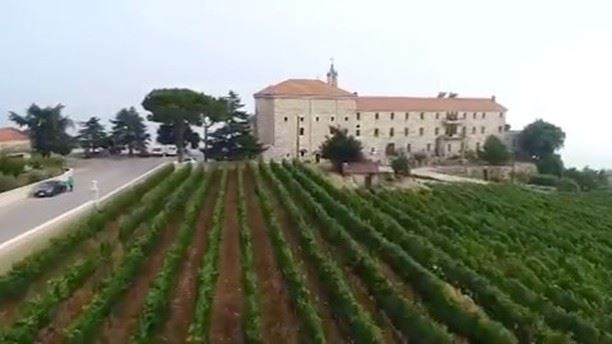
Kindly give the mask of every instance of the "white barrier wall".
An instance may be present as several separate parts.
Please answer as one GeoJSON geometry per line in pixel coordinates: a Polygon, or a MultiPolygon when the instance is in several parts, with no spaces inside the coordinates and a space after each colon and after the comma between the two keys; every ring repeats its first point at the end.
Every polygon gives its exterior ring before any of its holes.
{"type": "MultiPolygon", "coordinates": [[[[16,263],[30,255],[47,247],[52,239],[60,237],[64,234],[82,219],[95,209],[93,201],[89,201],[73,209],[10,240],[0,244],[0,274],[7,272],[16,263]]],[[[116,189],[100,198],[99,202],[101,207],[114,196],[142,181],[169,163],[163,163],[142,175],[116,189]]]]}
{"type": "Polygon", "coordinates": [[[52,180],[61,180],[65,181],[73,173],[73,169],[68,169],[64,174],[51,178],[47,179],[34,183],[26,185],[22,187],[10,190],[0,193],[0,207],[22,199],[26,199],[31,195],[34,188],[41,183],[52,180]]]}

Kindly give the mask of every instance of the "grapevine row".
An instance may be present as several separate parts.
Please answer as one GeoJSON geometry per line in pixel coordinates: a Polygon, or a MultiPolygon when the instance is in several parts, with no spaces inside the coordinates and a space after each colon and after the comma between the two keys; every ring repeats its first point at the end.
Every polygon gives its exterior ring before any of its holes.
{"type": "Polygon", "coordinates": [[[465,296],[455,294],[450,286],[413,259],[402,247],[387,239],[393,236],[387,231],[384,236],[378,231],[383,231],[388,227],[376,229],[364,221],[342,202],[337,201],[328,194],[326,190],[290,165],[285,166],[299,182],[303,184],[319,203],[330,212],[334,213],[339,222],[349,229],[353,236],[372,251],[379,254],[396,272],[400,276],[414,287],[423,297],[424,303],[430,310],[431,314],[437,317],[454,331],[476,341],[488,343],[516,343],[516,337],[499,323],[491,320],[480,310],[467,306],[465,296]]]}
{"type": "MultiPolygon", "coordinates": [[[[411,341],[430,343],[448,343],[452,341],[451,337],[444,329],[437,326],[435,322],[420,313],[418,309],[408,301],[397,295],[389,282],[379,271],[376,263],[370,255],[360,249],[358,245],[344,230],[303,188],[282,169],[275,168],[274,171],[278,176],[302,202],[306,207],[321,224],[323,235],[328,241],[341,249],[347,257],[348,261],[355,265],[357,272],[379,305],[389,317],[397,328],[411,341]]],[[[283,203],[290,211],[304,241],[310,245],[306,250],[318,253],[315,240],[303,217],[300,209],[293,202],[289,194],[283,185],[274,175],[268,177],[272,180],[283,203]]],[[[323,266],[322,274],[324,279],[329,279],[333,281],[333,276],[324,276],[334,270],[338,281],[337,285],[331,285],[329,289],[337,288],[338,292],[342,291],[352,299],[349,288],[342,279],[340,270],[330,262],[326,263],[332,267],[323,266]]],[[[334,308],[342,308],[350,315],[351,309],[340,304],[334,308]]],[[[342,295],[336,295],[332,294],[332,300],[342,295]]],[[[262,166],[262,170],[266,171],[270,168],[262,166]]]]}
{"type": "Polygon", "coordinates": [[[210,326],[210,318],[212,307],[212,300],[218,275],[218,264],[219,250],[221,239],[221,233],[223,228],[224,210],[224,203],[227,186],[227,170],[223,169],[221,181],[221,187],[215,202],[212,218],[212,222],[208,240],[208,246],[206,252],[203,256],[198,278],[198,290],[193,320],[189,330],[189,336],[188,341],[191,343],[208,343],[207,333],[210,326]]]}
{"type": "MultiPolygon", "coordinates": [[[[132,343],[138,343],[145,344],[151,342],[158,326],[166,320],[168,305],[168,300],[176,279],[179,270],[180,264],[188,248],[192,241],[198,215],[203,204],[203,199],[208,189],[210,179],[213,172],[208,172],[193,194],[189,199],[185,208],[185,213],[182,224],[178,232],[178,238],[169,249],[165,256],[162,267],[155,277],[148,291],[139,320],[138,327],[130,341],[132,343]]],[[[203,167],[199,166],[197,170],[201,171],[203,167]]]]}
{"type": "Polygon", "coordinates": [[[148,231],[131,245],[128,250],[117,270],[104,281],[102,289],[95,295],[93,299],[84,309],[77,320],[64,331],[69,343],[85,343],[90,341],[99,325],[104,319],[123,293],[130,285],[139,268],[147,255],[157,242],[172,215],[183,206],[192,191],[195,184],[202,175],[196,171],[192,170],[190,176],[170,198],[166,203],[163,210],[156,215],[150,222],[148,231]]]}
{"type": "Polygon", "coordinates": [[[255,168],[252,169],[255,179],[257,193],[264,218],[268,226],[268,230],[277,262],[286,281],[294,305],[300,318],[305,331],[304,335],[308,343],[325,343],[325,337],[320,318],[317,313],[311,300],[312,296],[305,286],[304,278],[299,271],[298,266],[279,226],[278,221],[267,192],[263,187],[263,181],[259,170],[255,168]]]}

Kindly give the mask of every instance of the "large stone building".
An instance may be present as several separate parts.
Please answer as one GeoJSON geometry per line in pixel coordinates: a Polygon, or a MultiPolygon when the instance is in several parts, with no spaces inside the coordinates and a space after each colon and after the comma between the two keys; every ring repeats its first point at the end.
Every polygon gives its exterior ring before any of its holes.
{"type": "Polygon", "coordinates": [[[441,93],[436,97],[396,97],[364,96],[338,88],[338,74],[332,64],[327,75],[327,82],[314,79],[289,79],[266,88],[254,94],[256,115],[255,122],[256,131],[261,142],[269,148],[264,154],[266,158],[284,158],[299,157],[313,159],[318,153],[318,149],[330,131],[330,126],[343,128],[362,142],[365,156],[376,161],[386,161],[389,157],[402,152],[410,155],[418,153],[429,156],[447,157],[460,156],[469,151],[474,151],[482,146],[489,135],[495,135],[504,140],[506,129],[506,108],[496,102],[495,97],[485,98],[462,98],[453,93],[441,93]]]}

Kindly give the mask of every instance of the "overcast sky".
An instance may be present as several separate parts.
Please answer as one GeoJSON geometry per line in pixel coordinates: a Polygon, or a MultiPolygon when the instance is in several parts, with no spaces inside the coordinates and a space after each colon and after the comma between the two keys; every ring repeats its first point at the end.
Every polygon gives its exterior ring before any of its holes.
{"type": "Polygon", "coordinates": [[[290,77],[324,78],[331,57],[335,57],[340,87],[366,95],[398,95],[431,96],[441,90],[456,92],[464,96],[497,96],[498,101],[509,109],[508,119],[513,128],[520,128],[539,117],[561,126],[567,133],[566,147],[562,152],[567,165],[612,167],[612,112],[608,103],[612,96],[612,4],[609,0],[557,1],[432,0],[424,1],[402,0],[353,1],[329,0],[285,1],[129,0],[84,1],[80,0],[0,0],[0,124],[7,124],[7,110],[22,112],[33,102],[43,105],[66,104],[65,113],[77,121],[95,115],[108,119],[122,107],[139,105],[146,92],[158,87],[188,87],[219,96],[232,89],[241,95],[251,112],[253,108],[252,94],[268,85],[290,77]]]}

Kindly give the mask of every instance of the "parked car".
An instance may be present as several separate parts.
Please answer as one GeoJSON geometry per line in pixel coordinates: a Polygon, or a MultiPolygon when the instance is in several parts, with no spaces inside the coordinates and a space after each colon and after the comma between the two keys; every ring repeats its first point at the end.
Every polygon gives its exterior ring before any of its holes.
{"type": "Polygon", "coordinates": [[[56,195],[67,191],[67,186],[65,182],[57,180],[52,180],[50,181],[43,182],[36,186],[33,193],[34,197],[42,198],[45,197],[52,197],[56,195]]]}

